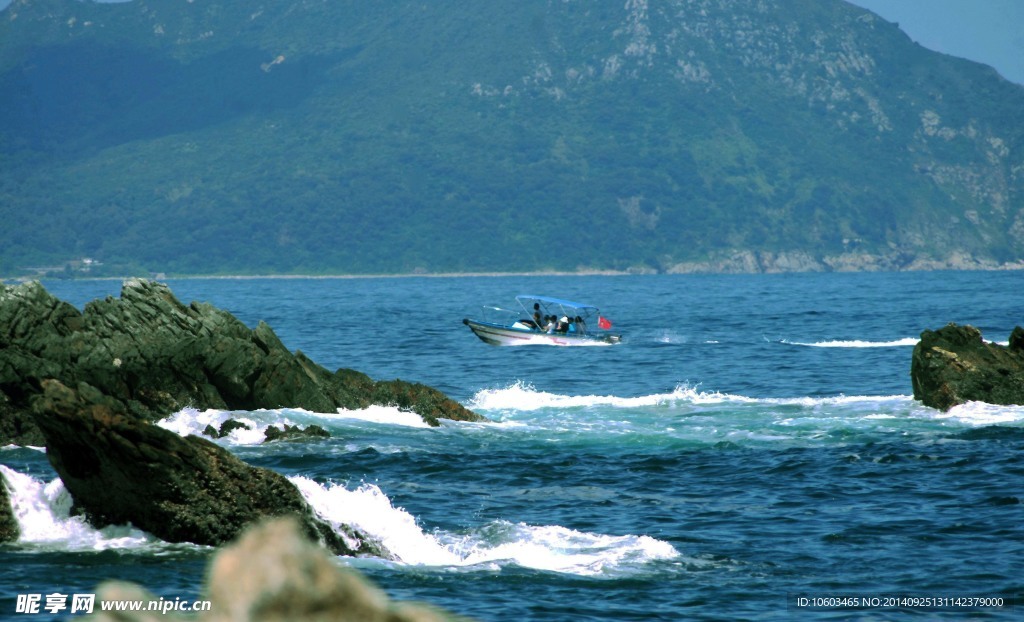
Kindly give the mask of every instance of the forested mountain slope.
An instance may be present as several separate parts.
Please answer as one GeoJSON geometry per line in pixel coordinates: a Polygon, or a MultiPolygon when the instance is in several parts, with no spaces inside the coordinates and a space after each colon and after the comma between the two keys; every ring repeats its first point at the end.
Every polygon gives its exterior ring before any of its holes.
{"type": "Polygon", "coordinates": [[[371,273],[606,269],[635,271],[885,269],[994,266],[1024,261],[1024,87],[1007,82],[986,66],[928,51],[912,42],[897,26],[839,0],[529,0],[505,3],[449,1],[364,2],[351,0],[84,3],[76,0],[15,0],[0,20],[0,275],[90,257],[109,271],[188,273],[371,273]]]}

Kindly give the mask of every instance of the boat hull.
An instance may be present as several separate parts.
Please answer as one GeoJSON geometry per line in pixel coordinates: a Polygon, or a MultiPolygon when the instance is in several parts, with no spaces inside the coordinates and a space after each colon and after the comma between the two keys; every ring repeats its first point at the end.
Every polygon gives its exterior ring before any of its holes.
{"type": "Polygon", "coordinates": [[[590,334],[578,335],[554,333],[544,333],[539,331],[468,319],[464,319],[463,323],[471,329],[474,334],[484,342],[492,345],[501,346],[541,345],[564,346],[601,346],[614,345],[621,342],[621,337],[617,335],[605,334],[590,334]]]}

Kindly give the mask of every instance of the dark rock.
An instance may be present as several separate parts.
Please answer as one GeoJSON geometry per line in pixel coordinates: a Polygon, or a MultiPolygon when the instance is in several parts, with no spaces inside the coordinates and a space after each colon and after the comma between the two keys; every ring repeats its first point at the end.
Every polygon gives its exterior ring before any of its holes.
{"type": "Polygon", "coordinates": [[[232,419],[228,419],[222,423],[219,429],[215,428],[211,425],[207,425],[203,431],[203,435],[216,439],[224,438],[229,435],[233,430],[238,429],[251,430],[251,426],[245,423],[232,419]]]}
{"type": "Polygon", "coordinates": [[[439,418],[476,421],[482,418],[434,389],[397,380],[378,383],[359,373],[344,369],[332,374],[297,351],[291,354],[269,326],[261,322],[252,331],[230,313],[203,303],[181,304],[166,285],[137,278],[124,282],[119,300],[112,297],[87,303],[83,312],[53,297],[37,282],[14,286],[0,285],[0,443],[39,444],[41,439],[30,416],[30,399],[41,392],[41,381],[51,377],[70,387],[84,381],[122,404],[131,416],[153,422],[186,406],[223,409],[302,408],[317,412],[335,412],[337,408],[358,409],[374,404],[393,405],[418,413],[434,426],[439,418]]]}
{"type": "Polygon", "coordinates": [[[231,432],[237,429],[251,430],[251,426],[245,423],[232,419],[228,419],[222,423],[219,429],[217,437],[222,438],[231,434],[231,432]]]}
{"type": "Polygon", "coordinates": [[[1008,347],[1014,351],[1024,351],[1024,328],[1017,326],[1012,331],[1008,341],[1008,347]]]}
{"type": "Polygon", "coordinates": [[[34,416],[46,440],[47,456],[74,500],[74,509],[96,527],[129,523],[166,541],[218,545],[237,537],[245,527],[261,518],[290,515],[298,518],[304,533],[339,554],[390,557],[386,550],[371,538],[349,529],[344,535],[335,532],[329,524],[317,518],[296,487],[279,473],[247,464],[210,441],[194,436],[185,438],[129,415],[121,402],[82,382],[73,390],[52,379],[42,381],[43,392],[34,400],[34,416]]]}
{"type": "Polygon", "coordinates": [[[439,419],[474,421],[485,419],[469,411],[439,391],[426,385],[398,380],[384,381],[374,381],[361,372],[349,369],[338,369],[332,377],[332,385],[336,387],[349,408],[364,408],[376,404],[394,406],[404,410],[417,413],[430,425],[435,426],[439,425],[439,419]]]}
{"type": "Polygon", "coordinates": [[[314,438],[330,438],[330,433],[320,426],[314,424],[308,426],[304,429],[297,426],[291,426],[283,423],[283,428],[279,428],[275,426],[268,426],[264,434],[265,438],[264,442],[296,440],[306,440],[314,438]]]}
{"type": "MultiPolygon", "coordinates": [[[[217,553],[207,572],[207,583],[201,598],[210,602],[210,610],[199,615],[198,621],[216,621],[307,622],[312,621],[357,622],[439,622],[465,619],[420,603],[395,603],[354,569],[340,567],[321,548],[309,543],[292,520],[275,519],[249,529],[239,541],[217,553]]],[[[127,601],[156,602],[158,611],[162,604],[161,599],[140,587],[126,582],[107,582],[100,585],[97,594],[99,602],[127,601]]],[[[105,611],[97,602],[95,618],[97,622],[147,622],[158,619],[168,622],[181,622],[186,619],[173,613],[167,615],[105,611]]]]}
{"type": "Polygon", "coordinates": [[[925,330],[913,352],[911,364],[911,375],[914,397],[927,406],[943,410],[970,401],[977,401],[1003,405],[1024,404],[1024,330],[1017,326],[1011,333],[1009,347],[984,342],[979,330],[971,326],[960,326],[952,323],[936,331],[925,330]]]}
{"type": "Polygon", "coordinates": [[[20,534],[20,528],[17,520],[13,512],[13,508],[8,490],[9,485],[2,473],[0,473],[0,543],[16,541],[20,534]]]}
{"type": "MultiPolygon", "coordinates": [[[[17,444],[25,446],[43,446],[45,442],[42,435],[28,411],[13,405],[7,395],[0,391],[0,444],[17,444]]],[[[0,352],[0,359],[2,359],[2,352],[0,352]]],[[[4,362],[0,360],[0,367],[4,362]]],[[[0,377],[4,372],[0,370],[0,377]]]]}

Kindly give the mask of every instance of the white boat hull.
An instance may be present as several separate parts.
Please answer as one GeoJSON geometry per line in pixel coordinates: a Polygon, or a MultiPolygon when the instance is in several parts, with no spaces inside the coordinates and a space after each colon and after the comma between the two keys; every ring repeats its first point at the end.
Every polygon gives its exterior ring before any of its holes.
{"type": "Polygon", "coordinates": [[[564,333],[546,333],[531,329],[515,327],[468,319],[464,319],[463,323],[469,327],[481,340],[492,345],[501,346],[540,345],[567,346],[604,346],[613,345],[621,342],[621,337],[617,335],[605,334],[589,334],[576,335],[564,333]]]}

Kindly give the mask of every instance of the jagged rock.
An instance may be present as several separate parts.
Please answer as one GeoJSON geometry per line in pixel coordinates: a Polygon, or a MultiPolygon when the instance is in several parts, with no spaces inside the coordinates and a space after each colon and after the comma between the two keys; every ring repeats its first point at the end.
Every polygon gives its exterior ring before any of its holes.
{"type": "MultiPolygon", "coordinates": [[[[29,412],[12,405],[7,395],[0,391],[0,444],[16,443],[25,446],[43,446],[44,440],[29,412]]],[[[3,365],[3,353],[0,351],[0,377],[4,376],[3,365]]]]}
{"type": "Polygon", "coordinates": [[[16,517],[14,516],[12,503],[10,498],[9,485],[1,472],[0,475],[0,543],[7,542],[13,542],[17,540],[20,534],[20,529],[16,517]]]}
{"type": "MultiPolygon", "coordinates": [[[[210,565],[205,593],[199,598],[210,603],[209,609],[192,618],[205,622],[306,622],[311,621],[356,622],[437,622],[465,619],[422,604],[393,602],[355,570],[339,568],[325,552],[305,539],[293,519],[275,519],[251,528],[235,543],[217,553],[210,565]]],[[[139,586],[123,582],[106,582],[97,589],[99,602],[134,601],[166,603],[139,586]]],[[[99,622],[147,622],[158,619],[167,622],[181,622],[186,619],[175,614],[162,615],[144,612],[103,612],[97,603],[93,619],[99,622]]]]}
{"type": "Polygon", "coordinates": [[[109,297],[88,303],[82,312],[50,295],[38,282],[0,287],[0,443],[39,444],[40,438],[29,415],[30,398],[40,392],[42,379],[53,378],[70,387],[83,381],[122,403],[130,414],[152,422],[186,406],[223,409],[302,408],[317,412],[333,412],[338,408],[359,409],[375,404],[395,405],[418,413],[434,426],[439,418],[479,421],[483,418],[432,388],[396,380],[378,383],[357,372],[342,369],[333,374],[298,351],[290,353],[270,327],[261,321],[252,331],[228,312],[203,303],[181,304],[166,285],[136,278],[125,281],[119,299],[109,297]]]}
{"type": "Polygon", "coordinates": [[[937,331],[925,330],[912,353],[911,374],[914,398],[928,406],[944,410],[969,401],[978,401],[1003,405],[1024,404],[1024,328],[1015,327],[1010,337],[1008,347],[985,342],[979,330],[971,326],[961,326],[951,323],[937,331]]]}
{"type": "Polygon", "coordinates": [[[279,428],[275,426],[268,426],[264,433],[265,438],[264,442],[297,440],[304,440],[314,438],[330,438],[330,433],[320,426],[314,424],[310,425],[305,428],[283,424],[283,428],[279,428]]]}
{"type": "Polygon", "coordinates": [[[229,435],[233,430],[238,429],[251,430],[251,426],[245,423],[232,419],[228,419],[222,423],[219,429],[215,428],[211,425],[207,425],[203,431],[203,435],[216,439],[223,438],[229,435]]]}
{"type": "Polygon", "coordinates": [[[121,403],[83,382],[73,390],[52,379],[42,381],[43,392],[34,400],[34,417],[46,440],[48,458],[74,500],[75,511],[83,513],[94,527],[130,523],[166,541],[218,545],[237,537],[247,525],[265,517],[293,515],[299,518],[304,532],[338,554],[390,557],[387,551],[370,537],[352,530],[340,535],[316,516],[295,486],[279,473],[248,465],[223,448],[198,436],[183,437],[127,414],[121,403]]]}

